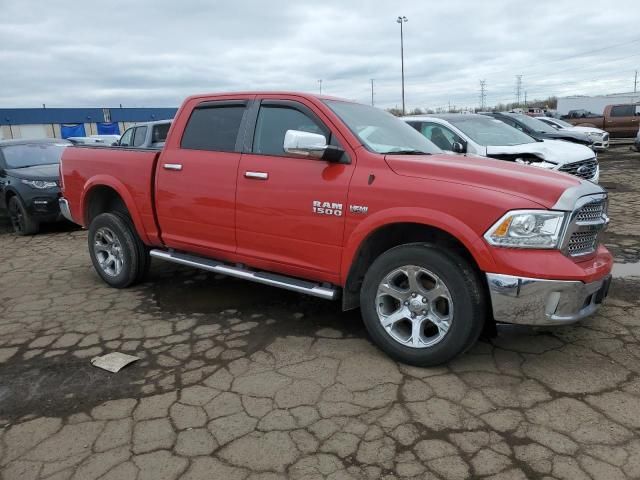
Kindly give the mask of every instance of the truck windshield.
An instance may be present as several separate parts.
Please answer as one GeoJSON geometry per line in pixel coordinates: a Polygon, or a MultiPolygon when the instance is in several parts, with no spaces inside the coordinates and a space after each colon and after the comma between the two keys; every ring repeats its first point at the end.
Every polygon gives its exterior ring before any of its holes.
{"type": "Polygon", "coordinates": [[[506,124],[499,120],[490,117],[474,116],[462,116],[448,121],[464,133],[476,143],[483,146],[510,146],[531,143],[535,143],[536,140],[519,130],[506,124]]]}
{"type": "Polygon", "coordinates": [[[388,113],[373,107],[356,103],[334,100],[326,100],[325,102],[358,138],[368,150],[382,154],[433,154],[442,152],[438,147],[424,137],[408,124],[388,113]]]}
{"type": "Polygon", "coordinates": [[[65,143],[43,143],[41,144],[27,144],[6,146],[2,147],[2,153],[4,157],[6,165],[8,169],[60,163],[60,159],[63,151],[69,144],[65,143]]]}

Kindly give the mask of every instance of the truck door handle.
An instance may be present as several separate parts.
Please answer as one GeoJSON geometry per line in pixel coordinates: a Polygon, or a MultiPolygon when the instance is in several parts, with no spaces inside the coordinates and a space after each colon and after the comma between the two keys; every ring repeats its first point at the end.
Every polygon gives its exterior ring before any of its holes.
{"type": "Polygon", "coordinates": [[[181,171],[183,167],[182,164],[178,164],[166,163],[162,165],[164,169],[169,170],[181,171]]]}
{"type": "Polygon", "coordinates": [[[257,179],[262,180],[267,180],[269,176],[270,175],[266,172],[262,172],[246,171],[244,174],[245,178],[257,179]]]}

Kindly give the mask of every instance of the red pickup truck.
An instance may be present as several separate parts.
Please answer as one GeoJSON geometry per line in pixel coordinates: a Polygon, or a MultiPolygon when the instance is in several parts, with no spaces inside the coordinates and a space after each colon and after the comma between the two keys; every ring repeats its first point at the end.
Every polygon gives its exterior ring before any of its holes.
{"type": "Polygon", "coordinates": [[[143,279],[152,257],[329,299],[341,299],[344,310],[359,307],[372,340],[391,356],[406,363],[426,366],[444,362],[472,346],[488,321],[536,325],[563,325],[593,314],[607,294],[613,257],[597,239],[607,224],[607,195],[601,187],[569,175],[496,160],[446,155],[406,123],[378,109],[345,100],[303,93],[253,93],[198,95],[188,98],[177,113],[162,151],[79,146],[66,149],[61,162],[62,191],[61,208],[67,218],[88,228],[88,246],[93,265],[104,281],[120,289],[143,279]]]}

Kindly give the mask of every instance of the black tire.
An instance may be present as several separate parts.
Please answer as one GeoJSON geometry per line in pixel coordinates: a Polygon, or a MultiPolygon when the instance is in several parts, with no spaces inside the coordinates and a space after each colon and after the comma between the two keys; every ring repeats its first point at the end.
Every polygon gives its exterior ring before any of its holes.
{"type": "Polygon", "coordinates": [[[365,325],[374,343],[391,357],[403,363],[422,367],[438,365],[446,362],[470,348],[477,340],[483,328],[486,315],[486,297],[479,275],[465,260],[455,253],[432,244],[408,244],[391,249],[377,258],[366,273],[360,294],[361,310],[365,325]],[[448,330],[438,343],[428,347],[414,348],[405,345],[393,338],[382,325],[378,313],[377,297],[378,287],[385,277],[395,270],[409,265],[423,268],[438,276],[448,289],[453,305],[453,316],[448,330]]]}
{"type": "Polygon", "coordinates": [[[90,256],[96,271],[105,282],[115,288],[125,288],[141,281],[144,277],[149,267],[150,259],[147,249],[138,236],[129,218],[120,212],[98,214],[89,225],[88,243],[90,256]],[[101,263],[98,254],[102,257],[104,253],[98,253],[94,247],[98,243],[103,243],[104,233],[109,233],[110,238],[115,238],[114,242],[118,250],[118,257],[122,262],[120,269],[110,267],[115,264],[112,262],[107,265],[101,263]]]}
{"type": "Polygon", "coordinates": [[[9,199],[8,206],[8,211],[15,235],[26,236],[36,234],[39,230],[39,223],[32,218],[28,213],[23,203],[18,196],[14,195],[9,199]]]}

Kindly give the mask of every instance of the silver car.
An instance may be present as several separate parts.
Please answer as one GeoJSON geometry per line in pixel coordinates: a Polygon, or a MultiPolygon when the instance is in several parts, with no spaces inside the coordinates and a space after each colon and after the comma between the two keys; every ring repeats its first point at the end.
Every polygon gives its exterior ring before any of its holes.
{"type": "Polygon", "coordinates": [[[560,140],[537,140],[517,129],[489,116],[473,114],[444,114],[438,115],[407,116],[402,119],[446,152],[489,157],[501,160],[506,160],[569,173],[595,183],[599,181],[599,167],[596,154],[587,146],[560,140]]]}
{"type": "Polygon", "coordinates": [[[579,126],[575,126],[563,120],[550,117],[536,117],[536,119],[542,121],[559,130],[579,132],[587,135],[593,142],[593,149],[599,151],[603,151],[609,148],[609,133],[603,130],[593,127],[579,126]]]}

